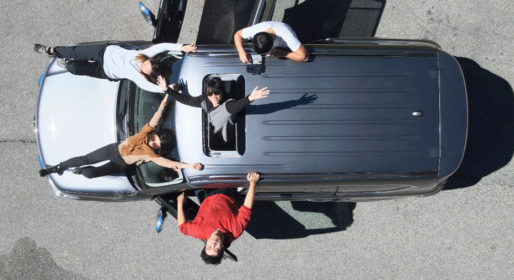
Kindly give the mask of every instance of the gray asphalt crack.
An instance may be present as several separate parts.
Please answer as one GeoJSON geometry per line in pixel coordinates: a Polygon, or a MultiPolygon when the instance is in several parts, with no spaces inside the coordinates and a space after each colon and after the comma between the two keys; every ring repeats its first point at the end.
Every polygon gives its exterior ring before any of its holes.
{"type": "Polygon", "coordinates": [[[31,140],[15,139],[1,139],[0,142],[0,144],[7,143],[20,143],[25,144],[29,143],[31,144],[35,144],[36,142],[35,140],[31,140]]]}

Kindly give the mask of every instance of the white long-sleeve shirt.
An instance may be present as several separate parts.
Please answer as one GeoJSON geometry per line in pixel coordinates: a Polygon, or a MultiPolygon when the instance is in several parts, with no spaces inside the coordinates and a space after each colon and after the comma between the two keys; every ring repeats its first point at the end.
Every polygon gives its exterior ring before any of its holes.
{"type": "Polygon", "coordinates": [[[142,50],[128,50],[116,45],[109,45],[104,52],[104,59],[103,68],[105,73],[109,78],[116,79],[127,79],[133,81],[138,86],[146,91],[155,92],[162,92],[162,90],[159,86],[148,81],[140,72],[139,63],[135,61],[135,57],[140,53],[144,54],[149,57],[152,57],[159,53],[166,51],[180,51],[183,44],[161,43],[142,50]]]}

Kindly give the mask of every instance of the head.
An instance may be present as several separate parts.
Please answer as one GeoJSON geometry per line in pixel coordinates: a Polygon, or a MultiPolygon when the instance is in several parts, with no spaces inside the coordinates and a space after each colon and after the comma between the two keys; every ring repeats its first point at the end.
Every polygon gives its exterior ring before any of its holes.
{"type": "Polygon", "coordinates": [[[272,49],[274,40],[274,35],[271,34],[266,32],[260,32],[256,34],[255,34],[253,38],[253,47],[255,51],[259,54],[265,54],[269,52],[272,49]]]}
{"type": "Polygon", "coordinates": [[[216,265],[220,263],[222,259],[224,252],[223,254],[224,244],[223,246],[224,238],[223,233],[218,229],[216,229],[207,240],[204,248],[202,249],[201,256],[205,263],[210,264],[216,265]]]}
{"type": "Polygon", "coordinates": [[[206,94],[208,99],[212,104],[215,107],[221,104],[223,99],[223,94],[222,87],[223,83],[221,79],[217,77],[212,77],[207,81],[206,94]]]}
{"type": "Polygon", "coordinates": [[[159,155],[164,157],[170,154],[173,149],[176,145],[176,140],[175,135],[173,130],[167,129],[160,129],[155,132],[148,135],[148,145],[152,148],[157,151],[159,155]]]}
{"type": "Polygon", "coordinates": [[[149,81],[156,84],[157,78],[162,73],[164,68],[162,67],[161,58],[157,56],[150,58],[147,56],[143,54],[139,53],[136,57],[135,60],[140,63],[140,73],[149,81]]]}

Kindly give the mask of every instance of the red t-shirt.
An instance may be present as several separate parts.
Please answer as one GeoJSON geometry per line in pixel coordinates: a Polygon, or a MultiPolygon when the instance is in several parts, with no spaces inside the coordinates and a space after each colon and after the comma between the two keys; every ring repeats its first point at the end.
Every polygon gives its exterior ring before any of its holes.
{"type": "Polygon", "coordinates": [[[179,225],[179,230],[184,234],[206,241],[215,229],[219,228],[223,233],[225,238],[224,245],[225,249],[229,247],[233,240],[237,239],[243,232],[250,221],[251,209],[243,205],[238,210],[238,206],[236,202],[224,194],[217,194],[208,197],[203,201],[195,218],[192,222],[185,222],[179,225]]]}

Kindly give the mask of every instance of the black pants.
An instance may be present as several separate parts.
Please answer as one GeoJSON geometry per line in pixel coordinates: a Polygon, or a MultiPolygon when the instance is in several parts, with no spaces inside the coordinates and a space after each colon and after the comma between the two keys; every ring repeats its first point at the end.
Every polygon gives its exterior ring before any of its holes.
{"type": "Polygon", "coordinates": [[[200,188],[202,189],[195,189],[194,191],[195,195],[200,203],[200,204],[208,197],[217,194],[224,194],[230,197],[233,197],[237,191],[233,188],[222,188],[206,189],[200,188]]]}
{"type": "Polygon", "coordinates": [[[84,165],[88,165],[96,163],[107,160],[109,160],[109,162],[101,166],[97,167],[92,166],[84,169],[82,175],[88,178],[93,178],[102,176],[115,174],[125,172],[130,166],[125,163],[118,150],[118,143],[114,143],[105,146],[90,153],[86,155],[72,158],[60,163],[60,166],[65,169],[72,167],[79,167],[84,165]]]}
{"type": "Polygon", "coordinates": [[[109,79],[106,75],[103,69],[103,56],[108,45],[106,44],[101,44],[97,45],[66,46],[57,46],[53,48],[55,57],[67,59],[66,68],[70,73],[77,75],[84,75],[98,78],[109,79]]]}

